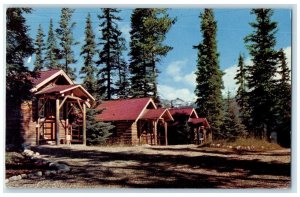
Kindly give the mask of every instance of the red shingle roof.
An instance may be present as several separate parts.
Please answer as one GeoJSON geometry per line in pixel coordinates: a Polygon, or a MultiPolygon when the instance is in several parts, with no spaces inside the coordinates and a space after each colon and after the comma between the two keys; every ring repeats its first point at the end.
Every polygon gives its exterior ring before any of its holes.
{"type": "Polygon", "coordinates": [[[169,117],[166,120],[166,121],[171,120],[173,119],[171,115],[170,115],[168,110],[163,108],[158,108],[160,109],[149,109],[145,112],[141,118],[142,119],[155,120],[159,118],[165,114],[166,112],[169,117]]]}
{"type": "Polygon", "coordinates": [[[183,114],[189,116],[192,112],[194,108],[190,107],[191,108],[173,108],[169,109],[170,112],[172,116],[176,115],[177,114],[183,114]]]}
{"type": "Polygon", "coordinates": [[[51,88],[44,90],[41,91],[36,94],[45,94],[54,93],[58,93],[64,90],[66,90],[73,87],[77,86],[79,86],[74,84],[72,85],[57,85],[51,88]]]}
{"type": "Polygon", "coordinates": [[[209,129],[210,126],[206,118],[191,118],[187,121],[190,123],[196,125],[201,124],[205,127],[208,127],[209,129]]]}
{"type": "Polygon", "coordinates": [[[99,120],[106,121],[110,121],[131,120],[136,120],[148,103],[148,102],[152,100],[151,98],[137,98],[133,99],[125,99],[119,100],[105,101],[96,108],[103,111],[97,116],[98,121],[99,120]]]}
{"type": "Polygon", "coordinates": [[[60,71],[60,69],[51,69],[53,70],[44,71],[40,71],[40,72],[37,78],[33,79],[32,81],[35,86],[39,84],[54,74],[60,71]]]}

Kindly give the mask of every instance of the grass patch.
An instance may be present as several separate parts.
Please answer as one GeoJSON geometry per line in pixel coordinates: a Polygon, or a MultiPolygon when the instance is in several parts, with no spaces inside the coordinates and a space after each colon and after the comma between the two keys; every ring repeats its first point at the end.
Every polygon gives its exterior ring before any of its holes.
{"type": "Polygon", "coordinates": [[[265,140],[255,138],[251,137],[253,138],[237,138],[237,139],[233,141],[225,140],[218,140],[213,142],[214,144],[218,144],[235,147],[241,146],[239,147],[246,147],[250,146],[255,148],[253,149],[258,151],[261,150],[273,150],[284,149],[279,144],[275,143],[271,143],[265,140]]]}

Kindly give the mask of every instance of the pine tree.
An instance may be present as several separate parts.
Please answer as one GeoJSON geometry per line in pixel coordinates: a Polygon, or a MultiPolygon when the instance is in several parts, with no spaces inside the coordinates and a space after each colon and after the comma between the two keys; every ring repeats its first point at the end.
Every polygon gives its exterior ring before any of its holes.
{"type": "Polygon", "coordinates": [[[23,15],[31,13],[32,9],[28,8],[7,8],[6,13],[6,127],[6,144],[12,144],[17,147],[20,147],[23,142],[21,133],[24,129],[23,130],[24,125],[20,123],[22,119],[21,108],[21,104],[23,101],[31,99],[32,94],[31,94],[30,90],[32,87],[31,78],[36,77],[35,72],[31,72],[24,64],[24,59],[30,57],[34,52],[34,47],[32,42],[32,38],[28,35],[29,28],[26,24],[26,20],[23,15]]]}
{"type": "Polygon", "coordinates": [[[39,71],[43,69],[44,67],[44,63],[43,52],[45,49],[44,37],[45,37],[41,24],[40,23],[38,30],[37,36],[35,42],[35,60],[34,64],[35,68],[34,69],[35,71],[39,71]]]}
{"type": "Polygon", "coordinates": [[[248,125],[250,118],[248,108],[247,82],[246,80],[247,78],[247,68],[245,64],[244,63],[244,57],[241,55],[240,54],[238,61],[238,68],[237,73],[234,79],[236,80],[236,85],[237,83],[238,87],[237,93],[235,97],[237,102],[239,106],[240,117],[244,125],[245,124],[249,129],[249,123],[248,125]]]}
{"type": "Polygon", "coordinates": [[[54,69],[59,68],[58,59],[60,58],[59,53],[60,55],[59,49],[58,49],[56,40],[53,28],[53,22],[52,17],[50,20],[48,34],[46,45],[46,50],[45,63],[45,67],[47,67],[49,69],[54,69]]]}
{"type": "Polygon", "coordinates": [[[111,123],[107,123],[99,121],[97,121],[95,117],[96,117],[97,114],[101,113],[101,111],[94,108],[91,108],[87,110],[86,118],[87,122],[87,129],[86,127],[87,133],[87,144],[90,145],[98,145],[105,144],[109,136],[111,136],[112,132],[112,130],[114,127],[111,123]]]}
{"type": "Polygon", "coordinates": [[[63,62],[60,66],[66,73],[69,76],[74,80],[76,77],[76,73],[75,75],[76,70],[75,68],[71,69],[70,64],[74,64],[78,61],[74,58],[74,53],[72,49],[72,46],[79,44],[79,42],[75,42],[72,31],[76,24],[75,22],[71,22],[72,14],[74,13],[75,9],[66,8],[62,8],[61,11],[61,17],[59,23],[59,28],[56,29],[57,36],[59,39],[59,44],[61,48],[60,50],[61,56],[61,58],[63,62]]]}
{"type": "Polygon", "coordinates": [[[132,29],[130,33],[131,34],[130,51],[129,55],[131,56],[130,61],[130,66],[129,66],[132,77],[131,78],[131,93],[133,97],[145,97],[152,96],[156,101],[158,97],[157,90],[157,80],[158,72],[157,65],[161,60],[163,56],[164,58],[171,49],[172,51],[172,47],[163,44],[167,33],[175,22],[177,19],[170,18],[167,13],[167,9],[135,9],[131,17],[131,27],[132,29]]]}
{"type": "Polygon", "coordinates": [[[274,119],[274,108],[276,104],[276,93],[275,89],[276,85],[274,78],[277,68],[277,52],[274,48],[276,43],[275,36],[277,29],[277,23],[272,21],[271,17],[274,12],[270,9],[252,9],[251,14],[256,14],[256,21],[251,23],[250,24],[253,29],[253,33],[244,38],[250,54],[252,57],[253,66],[249,66],[249,76],[247,80],[249,88],[249,106],[253,129],[257,137],[264,138],[270,137],[270,133],[274,128],[275,124],[274,119]]]}
{"type": "Polygon", "coordinates": [[[246,133],[245,130],[245,126],[241,123],[240,119],[237,114],[237,110],[238,111],[235,106],[236,106],[233,99],[230,96],[230,92],[228,91],[226,102],[224,118],[224,122],[223,127],[221,134],[224,139],[233,140],[234,140],[238,137],[244,137],[246,133]]]}
{"type": "Polygon", "coordinates": [[[96,48],[95,37],[92,26],[91,18],[90,13],[89,13],[86,19],[85,38],[85,43],[82,47],[80,55],[83,55],[84,59],[84,65],[81,69],[80,74],[83,74],[84,76],[80,78],[83,78],[83,85],[87,90],[90,93],[95,96],[96,96],[96,83],[95,74],[97,70],[94,64],[93,58],[96,52],[95,49],[96,48]]]}
{"type": "Polygon", "coordinates": [[[32,84],[30,80],[30,76],[34,77],[34,73],[30,72],[24,64],[24,59],[31,56],[34,52],[34,47],[32,42],[32,38],[28,35],[29,28],[26,24],[26,20],[23,15],[25,13],[31,13],[32,9],[28,8],[8,8],[6,14],[6,78],[6,95],[7,101],[11,102],[20,103],[24,100],[28,99],[31,95],[29,90],[32,88],[32,84]]]}
{"type": "Polygon", "coordinates": [[[223,89],[223,83],[222,78],[223,74],[219,67],[219,55],[217,51],[217,43],[216,38],[217,28],[217,24],[214,18],[214,14],[212,9],[205,9],[203,13],[200,14],[201,22],[201,31],[203,34],[203,40],[199,45],[194,47],[198,49],[197,71],[195,72],[196,76],[196,86],[195,93],[197,97],[196,103],[199,116],[206,117],[211,124],[212,132],[216,134],[220,133],[220,129],[223,121],[222,96],[221,89],[223,89]]]}
{"type": "Polygon", "coordinates": [[[290,74],[290,70],[287,65],[285,54],[283,50],[281,49],[278,53],[279,72],[278,72],[280,77],[277,83],[278,83],[277,88],[277,96],[276,96],[278,103],[277,101],[276,116],[277,129],[278,137],[278,142],[282,145],[286,147],[290,147],[291,141],[291,87],[290,74]]]}
{"type": "Polygon", "coordinates": [[[99,45],[103,46],[102,50],[99,54],[99,61],[97,61],[97,64],[102,66],[98,73],[99,79],[98,84],[100,88],[99,93],[100,95],[104,95],[103,98],[110,100],[113,96],[117,96],[117,89],[114,82],[113,77],[117,74],[117,70],[124,66],[122,56],[122,51],[124,47],[122,41],[121,32],[118,28],[117,22],[121,21],[121,17],[115,15],[120,12],[118,9],[108,8],[102,8],[102,15],[98,15],[98,17],[102,22],[100,25],[100,27],[102,34],[99,45]]]}

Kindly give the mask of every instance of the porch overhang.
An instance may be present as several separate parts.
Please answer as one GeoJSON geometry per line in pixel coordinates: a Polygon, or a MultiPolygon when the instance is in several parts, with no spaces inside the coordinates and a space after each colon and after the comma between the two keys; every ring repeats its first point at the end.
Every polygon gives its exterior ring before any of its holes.
{"type": "Polygon", "coordinates": [[[189,118],[188,123],[189,123],[196,126],[203,126],[207,128],[210,128],[210,126],[206,118],[189,118]]]}
{"type": "Polygon", "coordinates": [[[94,102],[95,100],[95,98],[91,95],[80,85],[77,85],[74,84],[70,85],[57,85],[53,87],[50,87],[46,89],[40,91],[34,94],[44,97],[52,97],[50,96],[58,97],[62,97],[64,98],[63,103],[68,97],[68,99],[75,100],[79,102],[85,102],[90,108],[90,102],[94,102]]]}
{"type": "Polygon", "coordinates": [[[163,119],[165,121],[174,121],[174,120],[171,114],[168,109],[160,108],[158,109],[150,109],[146,110],[142,117],[139,119],[144,120],[156,120],[163,119]]]}

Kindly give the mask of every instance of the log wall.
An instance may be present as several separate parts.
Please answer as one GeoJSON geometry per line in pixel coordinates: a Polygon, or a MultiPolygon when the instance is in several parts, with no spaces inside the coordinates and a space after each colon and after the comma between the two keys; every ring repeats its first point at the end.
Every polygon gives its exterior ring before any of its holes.
{"type": "Polygon", "coordinates": [[[115,127],[114,135],[110,137],[109,142],[109,143],[116,144],[132,144],[132,129],[133,121],[115,121],[117,122],[112,122],[112,126],[113,124],[115,127]]]}

